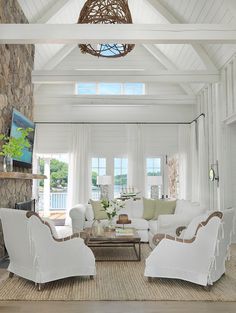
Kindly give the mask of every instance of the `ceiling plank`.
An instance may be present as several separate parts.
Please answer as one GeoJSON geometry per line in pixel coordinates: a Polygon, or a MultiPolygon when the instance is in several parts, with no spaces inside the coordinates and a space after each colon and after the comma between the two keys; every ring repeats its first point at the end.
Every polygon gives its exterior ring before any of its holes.
{"type": "Polygon", "coordinates": [[[228,7],[233,13],[236,18],[236,1],[234,0],[225,0],[226,4],[228,7]]]}
{"type": "Polygon", "coordinates": [[[110,25],[106,24],[44,24],[0,24],[0,44],[66,44],[91,43],[98,44],[102,42],[110,42],[123,43],[125,39],[126,43],[142,44],[149,43],[155,44],[162,43],[166,44],[173,43],[192,43],[197,42],[211,43],[222,43],[227,44],[232,43],[236,43],[236,25],[212,24],[114,24],[110,25]]]}
{"type": "Polygon", "coordinates": [[[59,12],[71,3],[75,1],[73,0],[57,0],[46,12],[36,20],[31,21],[31,23],[34,23],[43,24],[48,22],[59,12]]]}
{"type": "Polygon", "coordinates": [[[63,60],[76,48],[77,48],[77,45],[65,45],[64,47],[59,50],[57,54],[52,57],[44,66],[43,68],[46,70],[51,70],[53,69],[63,60]]]}
{"type": "Polygon", "coordinates": [[[114,72],[102,70],[89,71],[83,70],[61,70],[55,71],[37,70],[32,72],[32,81],[34,84],[49,83],[64,83],[82,81],[86,82],[90,81],[97,82],[101,81],[106,82],[124,82],[124,80],[127,82],[165,82],[172,83],[170,82],[179,83],[199,83],[199,82],[203,83],[218,82],[219,80],[219,76],[218,72],[212,71],[151,71],[127,71],[123,70],[114,72]]]}
{"type": "MultiPolygon", "coordinates": [[[[146,50],[152,55],[153,55],[155,59],[156,59],[168,70],[177,70],[177,68],[172,61],[167,58],[156,46],[152,45],[143,45],[146,50]]],[[[194,93],[191,87],[187,84],[179,84],[186,94],[190,95],[194,95],[194,93]]]]}
{"type": "MultiPolygon", "coordinates": [[[[183,24],[183,21],[182,21],[174,15],[171,11],[161,4],[159,0],[146,0],[146,2],[154,8],[162,17],[166,19],[166,21],[172,24],[176,24],[180,23],[183,24]]],[[[215,65],[205,50],[201,45],[194,43],[193,42],[192,47],[198,55],[202,61],[206,68],[206,69],[215,70],[217,69],[215,65]]]]}

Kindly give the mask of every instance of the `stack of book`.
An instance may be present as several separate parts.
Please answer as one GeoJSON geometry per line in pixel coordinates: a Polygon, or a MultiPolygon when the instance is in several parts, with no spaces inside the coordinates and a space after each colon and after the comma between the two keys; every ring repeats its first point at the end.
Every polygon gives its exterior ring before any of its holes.
{"type": "Polygon", "coordinates": [[[132,228],[124,228],[126,229],[120,228],[116,228],[116,236],[132,236],[134,233],[132,228]]]}

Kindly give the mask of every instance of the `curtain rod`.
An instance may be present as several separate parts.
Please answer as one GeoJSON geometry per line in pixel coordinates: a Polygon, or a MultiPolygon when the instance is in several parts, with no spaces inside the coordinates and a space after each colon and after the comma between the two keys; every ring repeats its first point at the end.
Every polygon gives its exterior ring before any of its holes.
{"type": "Polygon", "coordinates": [[[194,123],[192,122],[197,122],[197,121],[202,115],[205,119],[205,113],[201,113],[201,114],[194,119],[194,120],[189,123],[190,124],[194,123]]]}
{"type": "Polygon", "coordinates": [[[44,122],[36,121],[35,124],[62,124],[66,125],[71,124],[69,125],[77,124],[102,125],[114,125],[112,124],[118,125],[122,124],[131,125],[140,125],[138,124],[145,125],[159,125],[157,124],[164,125],[169,125],[192,124],[189,122],[44,122]]]}
{"type": "Polygon", "coordinates": [[[197,121],[197,119],[204,115],[205,118],[205,114],[203,113],[200,114],[200,115],[196,117],[193,121],[189,122],[49,122],[39,121],[35,121],[35,124],[59,124],[68,125],[66,124],[74,125],[78,124],[99,125],[119,125],[123,124],[130,125],[139,125],[137,124],[146,125],[183,125],[190,124],[197,121]]]}

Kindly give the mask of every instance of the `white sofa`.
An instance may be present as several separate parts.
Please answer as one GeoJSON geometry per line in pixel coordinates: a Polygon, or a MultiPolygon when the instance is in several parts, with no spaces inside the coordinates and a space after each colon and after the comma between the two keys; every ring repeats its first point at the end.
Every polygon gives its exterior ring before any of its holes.
{"type": "MultiPolygon", "coordinates": [[[[187,226],[194,217],[202,214],[207,211],[205,208],[201,208],[198,204],[191,203],[190,201],[184,200],[177,200],[176,205],[175,213],[173,214],[162,215],[156,220],[147,220],[143,219],[143,200],[127,200],[125,203],[125,207],[118,214],[127,213],[132,222],[133,223],[126,226],[129,227],[135,227],[140,235],[142,242],[148,242],[153,249],[152,239],[155,233],[166,233],[171,235],[175,235],[176,229],[179,226],[187,226]]],[[[70,210],[70,216],[72,221],[72,225],[73,233],[82,231],[86,227],[91,227],[94,220],[93,210],[90,204],[78,204],[70,210]]],[[[102,223],[107,223],[107,220],[102,220],[102,223]]]]}

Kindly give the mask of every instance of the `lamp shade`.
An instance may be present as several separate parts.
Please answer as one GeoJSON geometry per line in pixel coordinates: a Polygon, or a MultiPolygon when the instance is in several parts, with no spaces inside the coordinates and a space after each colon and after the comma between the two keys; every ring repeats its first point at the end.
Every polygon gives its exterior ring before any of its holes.
{"type": "Polygon", "coordinates": [[[97,176],[97,185],[110,185],[112,184],[112,180],[111,176],[107,176],[106,175],[102,176],[97,176]]]}
{"type": "Polygon", "coordinates": [[[148,176],[147,183],[148,181],[148,185],[153,186],[159,186],[163,184],[162,177],[163,176],[148,176]]]}

